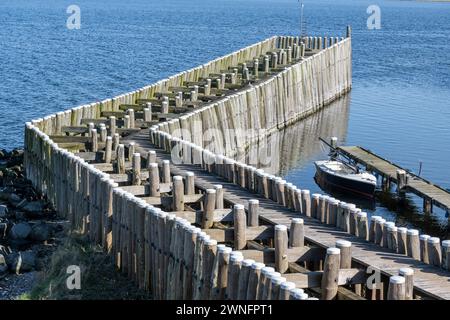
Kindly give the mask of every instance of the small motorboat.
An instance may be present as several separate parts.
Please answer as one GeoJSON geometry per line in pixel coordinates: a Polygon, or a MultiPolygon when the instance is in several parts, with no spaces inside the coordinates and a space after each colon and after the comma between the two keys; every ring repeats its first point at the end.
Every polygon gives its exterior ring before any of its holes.
{"type": "Polygon", "coordinates": [[[374,196],[375,189],[377,185],[377,180],[375,176],[367,172],[361,170],[343,162],[336,160],[324,160],[314,162],[316,169],[316,173],[315,178],[317,183],[321,186],[346,193],[351,193],[360,196],[370,198],[374,196]]]}
{"type": "Polygon", "coordinates": [[[328,189],[342,193],[355,195],[366,198],[373,198],[377,184],[377,178],[373,175],[359,168],[357,164],[354,164],[350,158],[343,154],[334,146],[328,143],[323,139],[319,137],[320,140],[330,147],[329,160],[316,161],[315,164],[316,170],[315,181],[324,189],[328,189]]]}

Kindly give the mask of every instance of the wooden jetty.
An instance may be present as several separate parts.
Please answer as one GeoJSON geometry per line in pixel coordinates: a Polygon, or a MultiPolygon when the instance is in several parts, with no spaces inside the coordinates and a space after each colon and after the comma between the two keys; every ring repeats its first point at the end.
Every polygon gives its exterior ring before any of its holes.
{"type": "Polygon", "coordinates": [[[375,172],[383,177],[383,184],[389,186],[391,181],[397,184],[398,192],[411,192],[422,198],[424,202],[424,211],[428,213],[432,212],[432,206],[434,205],[450,213],[450,192],[415,174],[406,170],[399,166],[383,158],[364,148],[357,146],[341,146],[337,149],[356,162],[364,165],[368,171],[375,172]]]}
{"type": "Polygon", "coordinates": [[[284,300],[347,299],[449,299],[450,242],[401,228],[378,217],[370,218],[354,205],[301,189],[273,175],[229,157],[237,148],[244,148],[265,135],[318,110],[351,89],[351,39],[349,27],[346,38],[308,37],[274,37],[138,90],[110,99],[58,113],[26,124],[24,165],[29,179],[55,206],[59,215],[68,219],[74,229],[86,235],[113,256],[117,269],[125,274],[141,288],[151,291],[155,299],[280,299],[284,300]],[[203,133],[216,129],[214,142],[210,145],[203,140],[203,133]],[[244,130],[257,129],[252,135],[234,134],[244,130]]]}

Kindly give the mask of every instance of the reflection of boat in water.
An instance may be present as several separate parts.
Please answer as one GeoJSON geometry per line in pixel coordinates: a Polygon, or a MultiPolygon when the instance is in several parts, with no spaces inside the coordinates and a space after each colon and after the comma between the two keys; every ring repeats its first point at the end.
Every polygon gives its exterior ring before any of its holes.
{"type": "Polygon", "coordinates": [[[334,160],[327,160],[323,161],[317,161],[314,163],[316,168],[316,182],[322,185],[335,189],[340,189],[341,191],[351,193],[360,196],[369,198],[373,197],[377,183],[376,177],[369,173],[365,172],[359,172],[358,170],[354,170],[349,166],[345,165],[343,162],[334,160]]]}
{"type": "Polygon", "coordinates": [[[316,172],[315,179],[317,184],[323,188],[338,191],[342,193],[372,199],[374,195],[377,184],[377,180],[375,176],[362,170],[355,164],[351,163],[350,159],[346,159],[345,155],[340,154],[338,149],[337,149],[320,138],[318,138],[330,147],[330,160],[315,161],[316,172]],[[339,156],[345,158],[340,160],[339,156]]]}

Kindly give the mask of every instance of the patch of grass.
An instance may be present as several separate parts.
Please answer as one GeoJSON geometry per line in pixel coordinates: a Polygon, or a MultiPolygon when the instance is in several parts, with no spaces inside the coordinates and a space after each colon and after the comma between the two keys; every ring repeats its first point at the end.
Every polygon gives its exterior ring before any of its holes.
{"type": "Polygon", "coordinates": [[[30,293],[22,295],[19,299],[26,300],[30,299],[35,300],[47,299],[56,300],[64,300],[68,299],[75,300],[99,300],[122,299],[151,299],[149,293],[138,289],[134,283],[116,270],[111,257],[104,252],[99,246],[92,245],[86,237],[74,233],[69,235],[49,259],[47,266],[37,283],[30,293]],[[73,273],[67,273],[67,268],[72,265],[80,267],[80,289],[68,289],[66,283],[68,278],[73,273]]]}

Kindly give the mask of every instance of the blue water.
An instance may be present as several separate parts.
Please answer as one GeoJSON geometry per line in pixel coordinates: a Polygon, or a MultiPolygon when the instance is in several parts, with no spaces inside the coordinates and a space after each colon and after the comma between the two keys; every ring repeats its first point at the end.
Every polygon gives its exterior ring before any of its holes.
{"type": "MultiPolygon", "coordinates": [[[[78,105],[104,99],[128,91],[205,62],[213,58],[276,34],[298,34],[300,13],[298,0],[191,0],[139,1],[99,0],[95,1],[1,0],[0,6],[0,148],[10,149],[21,145],[23,125],[26,121],[78,105]],[[77,4],[81,10],[81,30],[66,29],[67,6],[77,4]]],[[[427,3],[411,1],[376,1],[381,9],[381,30],[368,30],[366,24],[368,16],[366,10],[374,1],[354,0],[304,0],[307,32],[313,35],[344,35],[347,23],[353,26],[353,88],[350,101],[348,127],[340,138],[340,143],[361,145],[405,167],[417,172],[419,161],[423,162],[423,176],[446,188],[450,188],[450,40],[450,3],[427,3]]],[[[312,179],[313,173],[312,160],[325,157],[325,152],[315,152],[284,173],[288,180],[318,191],[312,179]]],[[[437,210],[438,220],[446,225],[445,216],[437,210]]],[[[377,209],[385,215],[397,216],[381,207],[377,209]]]]}

